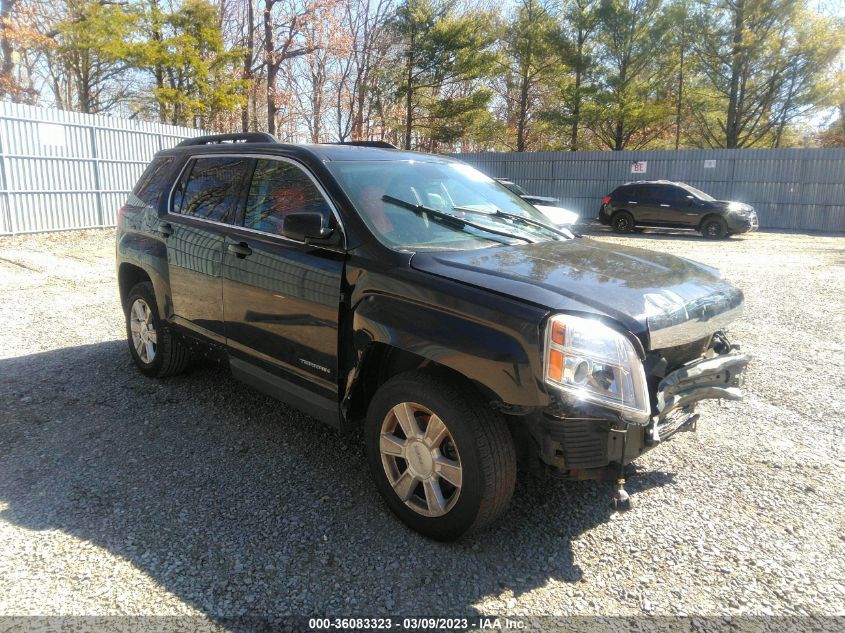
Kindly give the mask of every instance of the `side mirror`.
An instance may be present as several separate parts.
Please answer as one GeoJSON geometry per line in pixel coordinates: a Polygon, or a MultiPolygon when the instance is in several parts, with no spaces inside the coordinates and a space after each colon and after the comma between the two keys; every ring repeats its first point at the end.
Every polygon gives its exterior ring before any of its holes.
{"type": "Polygon", "coordinates": [[[323,215],[315,212],[299,212],[289,214],[285,216],[282,230],[284,236],[294,240],[305,242],[307,243],[312,240],[325,240],[332,236],[334,229],[325,225],[323,215]]]}

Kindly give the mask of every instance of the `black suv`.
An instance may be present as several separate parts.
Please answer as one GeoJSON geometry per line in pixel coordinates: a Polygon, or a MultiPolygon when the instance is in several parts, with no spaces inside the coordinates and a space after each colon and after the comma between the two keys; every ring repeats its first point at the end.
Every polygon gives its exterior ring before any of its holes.
{"type": "Polygon", "coordinates": [[[681,228],[698,230],[707,238],[723,238],[734,234],[755,231],[758,227],[758,218],[754,208],[744,203],[717,200],[705,193],[685,183],[664,181],[639,181],[620,186],[602,200],[598,218],[600,223],[611,226],[616,232],[627,233],[645,227],[681,228]]]}
{"type": "Polygon", "coordinates": [[[116,238],[117,271],[130,352],[141,373],[161,378],[187,369],[193,355],[213,356],[228,364],[234,377],[339,429],[350,430],[362,425],[366,455],[375,483],[390,509],[414,529],[438,539],[451,539],[490,523],[505,510],[514,489],[518,458],[539,467],[542,463],[576,479],[610,477],[617,481],[614,503],[623,507],[628,501],[621,481],[624,465],[697,420],[696,402],[706,398],[739,399],[738,382],[746,362],[720,330],[740,312],[743,294],[707,267],[679,258],[632,248],[607,246],[546,225],[540,212],[467,164],[448,158],[373,147],[280,144],[267,134],[197,137],[156,155],[120,212],[116,238]]]}

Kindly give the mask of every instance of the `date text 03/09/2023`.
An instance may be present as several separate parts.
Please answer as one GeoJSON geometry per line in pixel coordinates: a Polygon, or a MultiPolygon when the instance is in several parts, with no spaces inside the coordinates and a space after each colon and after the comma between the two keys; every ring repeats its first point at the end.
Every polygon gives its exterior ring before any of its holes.
{"type": "Polygon", "coordinates": [[[525,624],[522,620],[493,616],[480,616],[469,618],[440,618],[436,617],[382,618],[351,617],[347,618],[309,618],[307,627],[312,630],[384,630],[395,629],[408,631],[449,630],[466,630],[470,629],[487,630],[521,630],[525,628],[525,624]]]}

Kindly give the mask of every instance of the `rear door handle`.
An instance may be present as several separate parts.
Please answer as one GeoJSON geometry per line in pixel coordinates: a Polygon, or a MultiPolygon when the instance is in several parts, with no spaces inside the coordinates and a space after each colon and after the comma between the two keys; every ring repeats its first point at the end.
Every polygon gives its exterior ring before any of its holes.
{"type": "Polygon", "coordinates": [[[228,252],[233,254],[242,259],[252,254],[252,249],[244,241],[239,243],[232,243],[228,244],[227,248],[228,252]]]}
{"type": "Polygon", "coordinates": [[[629,204],[638,204],[638,202],[634,201],[629,201],[629,204]]]}
{"type": "Polygon", "coordinates": [[[159,233],[165,237],[168,237],[173,234],[173,228],[171,224],[167,222],[164,222],[159,224],[159,233]]]}
{"type": "Polygon", "coordinates": [[[672,205],[666,204],[660,204],[661,207],[669,208],[672,205]]]}

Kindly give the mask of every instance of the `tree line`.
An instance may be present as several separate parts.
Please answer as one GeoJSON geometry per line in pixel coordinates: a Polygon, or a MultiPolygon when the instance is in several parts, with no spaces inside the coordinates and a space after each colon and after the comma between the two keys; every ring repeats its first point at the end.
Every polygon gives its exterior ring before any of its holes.
{"type": "Polygon", "coordinates": [[[0,98],[90,113],[104,113],[223,131],[268,131],[284,141],[386,140],[402,147],[431,151],[644,149],[778,147],[805,145],[845,146],[845,28],[841,14],[814,0],[519,0],[507,3],[479,0],[0,0],[0,98]]]}

